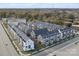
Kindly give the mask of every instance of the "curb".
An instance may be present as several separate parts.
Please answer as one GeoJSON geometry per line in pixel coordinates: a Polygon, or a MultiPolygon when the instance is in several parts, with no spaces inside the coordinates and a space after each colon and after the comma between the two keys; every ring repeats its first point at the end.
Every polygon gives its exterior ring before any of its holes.
{"type": "MultiPolygon", "coordinates": [[[[56,46],[54,45],[50,46],[45,48],[38,51],[34,51],[36,52],[32,54],[23,54],[17,46],[13,40],[12,42],[12,38],[6,27],[5,27],[3,23],[1,24],[9,38],[12,44],[19,55],[24,56],[30,56],[38,53],[39,52],[43,51],[51,47],[56,46]]],[[[66,41],[68,41],[67,39],[66,41]]],[[[58,44],[60,44],[59,42],[58,44]]],[[[63,42],[62,41],[62,43],[63,43],[63,42]]]]}
{"type": "MultiPolygon", "coordinates": [[[[23,54],[17,46],[13,40],[12,42],[12,38],[8,32],[8,31],[4,25],[3,23],[1,24],[4,29],[4,30],[9,38],[13,46],[19,55],[24,56],[26,55],[24,54],[23,54]]],[[[27,56],[29,56],[28,54],[27,56]]]]}

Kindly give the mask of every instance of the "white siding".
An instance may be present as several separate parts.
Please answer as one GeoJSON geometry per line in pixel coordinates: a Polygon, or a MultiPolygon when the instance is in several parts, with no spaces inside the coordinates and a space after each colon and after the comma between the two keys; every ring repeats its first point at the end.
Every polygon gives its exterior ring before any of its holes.
{"type": "Polygon", "coordinates": [[[10,31],[13,35],[14,36],[13,39],[17,39],[19,43],[22,47],[24,51],[33,50],[34,48],[34,42],[30,39],[29,38],[26,42],[22,41],[22,40],[11,27],[9,26],[10,31]],[[30,48],[28,47],[30,44],[30,48]],[[26,46],[27,46],[27,47],[26,48],[26,46]]]}
{"type": "Polygon", "coordinates": [[[28,42],[23,42],[23,50],[26,51],[33,50],[34,48],[34,42],[31,40],[26,41],[28,42]]]}

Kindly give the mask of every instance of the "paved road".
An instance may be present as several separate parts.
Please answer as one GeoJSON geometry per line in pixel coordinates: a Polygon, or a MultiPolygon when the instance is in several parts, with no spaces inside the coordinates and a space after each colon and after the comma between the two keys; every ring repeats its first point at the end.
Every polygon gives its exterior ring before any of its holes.
{"type": "MultiPolygon", "coordinates": [[[[79,41],[75,44],[74,45],[75,42],[72,43],[56,51],[49,54],[47,55],[52,56],[52,55],[61,56],[79,56],[79,41]]],[[[79,39],[79,37],[77,38],[74,39],[79,39]]]]}
{"type": "Polygon", "coordinates": [[[10,41],[3,28],[1,24],[1,21],[0,24],[0,56],[18,56],[17,52],[16,51],[10,41]]]}
{"type": "Polygon", "coordinates": [[[62,48],[75,42],[79,41],[79,37],[75,38],[71,40],[67,41],[63,43],[53,47],[41,52],[34,55],[35,56],[47,56],[52,54],[53,56],[53,52],[54,52],[62,48]]]}

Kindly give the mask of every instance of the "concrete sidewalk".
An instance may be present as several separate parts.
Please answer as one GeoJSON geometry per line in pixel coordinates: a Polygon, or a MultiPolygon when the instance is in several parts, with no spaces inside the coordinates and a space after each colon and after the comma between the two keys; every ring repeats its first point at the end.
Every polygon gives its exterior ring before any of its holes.
{"type": "Polygon", "coordinates": [[[0,56],[18,56],[18,54],[10,41],[8,37],[1,24],[1,21],[0,23],[0,56]]]}

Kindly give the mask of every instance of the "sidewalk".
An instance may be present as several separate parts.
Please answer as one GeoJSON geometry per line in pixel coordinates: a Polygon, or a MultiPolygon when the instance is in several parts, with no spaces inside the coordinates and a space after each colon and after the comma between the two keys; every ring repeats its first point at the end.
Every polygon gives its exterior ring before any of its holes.
{"type": "Polygon", "coordinates": [[[4,29],[10,40],[12,44],[16,50],[19,55],[24,56],[24,55],[17,46],[13,40],[12,42],[12,37],[11,36],[6,28],[2,22],[2,25],[4,29]]]}

